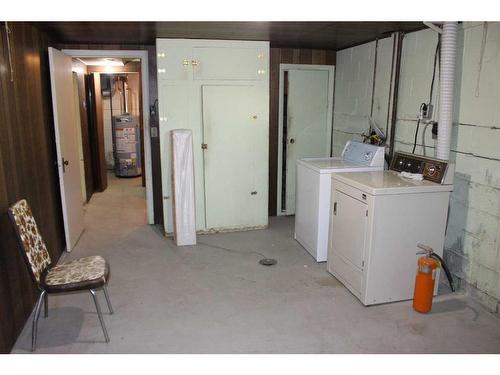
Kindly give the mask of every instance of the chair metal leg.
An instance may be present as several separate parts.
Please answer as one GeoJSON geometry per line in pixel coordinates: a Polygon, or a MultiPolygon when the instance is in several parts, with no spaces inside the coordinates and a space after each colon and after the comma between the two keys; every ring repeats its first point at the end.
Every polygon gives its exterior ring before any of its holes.
{"type": "Polygon", "coordinates": [[[106,285],[104,285],[103,288],[104,293],[107,303],[110,314],[112,314],[114,313],[110,300],[107,289],[106,285]]]}
{"type": "Polygon", "coordinates": [[[36,304],[33,320],[32,331],[32,349],[31,347],[32,352],[34,352],[36,348],[37,333],[38,321],[41,305],[46,293],[45,291],[42,291],[36,304]]]}
{"type": "Polygon", "coordinates": [[[45,293],[44,298],[44,317],[47,318],[48,316],[48,293],[45,293]]]}
{"type": "Polygon", "coordinates": [[[89,290],[93,298],[102,329],[105,337],[105,341],[108,342],[110,341],[107,330],[106,329],[104,321],[100,307],[96,294],[95,290],[91,289],[89,290]]]}

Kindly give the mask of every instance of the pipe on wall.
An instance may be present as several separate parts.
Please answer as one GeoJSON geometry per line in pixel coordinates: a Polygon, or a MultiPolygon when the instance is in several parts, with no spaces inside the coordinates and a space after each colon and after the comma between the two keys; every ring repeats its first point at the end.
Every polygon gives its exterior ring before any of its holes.
{"type": "MultiPolygon", "coordinates": [[[[395,141],[397,118],[399,83],[401,70],[401,66],[402,50],[403,43],[404,33],[398,31],[395,35],[396,61],[395,59],[393,89],[392,97],[388,100],[392,101],[391,125],[390,127],[390,143],[388,160],[386,160],[389,165],[394,153],[395,141]]],[[[386,136],[389,136],[389,134],[386,133],[386,136]]]]}
{"type": "Polygon", "coordinates": [[[449,160],[451,141],[453,114],[454,88],[457,47],[457,36],[458,22],[444,22],[442,29],[440,60],[440,85],[438,131],[436,154],[437,159],[449,160]]]}

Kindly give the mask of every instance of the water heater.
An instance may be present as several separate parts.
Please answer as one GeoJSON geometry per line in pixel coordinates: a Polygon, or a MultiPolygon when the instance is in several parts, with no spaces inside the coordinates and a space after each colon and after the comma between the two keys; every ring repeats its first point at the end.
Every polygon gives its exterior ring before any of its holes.
{"type": "Polygon", "coordinates": [[[138,117],[127,114],[124,114],[112,117],[113,144],[115,163],[115,175],[119,177],[133,177],[140,176],[142,172],[141,165],[140,142],[140,125],[138,117]]]}

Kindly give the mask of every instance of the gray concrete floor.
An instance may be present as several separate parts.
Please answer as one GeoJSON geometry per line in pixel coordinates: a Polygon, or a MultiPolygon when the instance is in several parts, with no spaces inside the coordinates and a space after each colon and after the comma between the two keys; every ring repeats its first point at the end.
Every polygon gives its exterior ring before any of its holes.
{"type": "MultiPolygon", "coordinates": [[[[190,247],[175,247],[172,240],[165,238],[153,227],[146,224],[145,194],[139,179],[117,179],[110,176],[109,187],[104,193],[95,194],[86,208],[86,229],[76,249],[66,256],[65,260],[96,254],[103,254],[111,264],[109,291],[116,314],[104,316],[112,341],[105,343],[90,294],[80,293],[50,297],[49,318],[40,317],[37,353],[491,353],[500,353],[500,321],[464,294],[444,295],[436,298],[431,314],[423,315],[413,312],[410,301],[369,307],[363,307],[354,296],[326,271],[326,264],[317,264],[300,245],[293,240],[293,218],[270,218],[270,229],[264,230],[198,236],[199,245],[190,247]],[[265,267],[258,264],[260,257],[254,250],[279,260],[277,266],[265,267]],[[230,251],[208,245],[237,250],[230,251]]],[[[29,353],[31,325],[29,320],[15,346],[13,353],[29,353]]],[[[105,309],[105,301],[101,294],[101,307],[105,309]]]]}

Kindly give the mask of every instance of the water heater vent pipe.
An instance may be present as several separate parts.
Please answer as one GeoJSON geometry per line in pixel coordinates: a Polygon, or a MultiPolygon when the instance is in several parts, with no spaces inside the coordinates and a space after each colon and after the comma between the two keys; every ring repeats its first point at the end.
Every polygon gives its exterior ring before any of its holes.
{"type": "Polygon", "coordinates": [[[440,82],[438,132],[436,153],[436,157],[445,160],[449,160],[451,141],[453,114],[454,90],[455,73],[457,49],[457,36],[458,22],[444,22],[442,26],[440,60],[440,82]]]}

